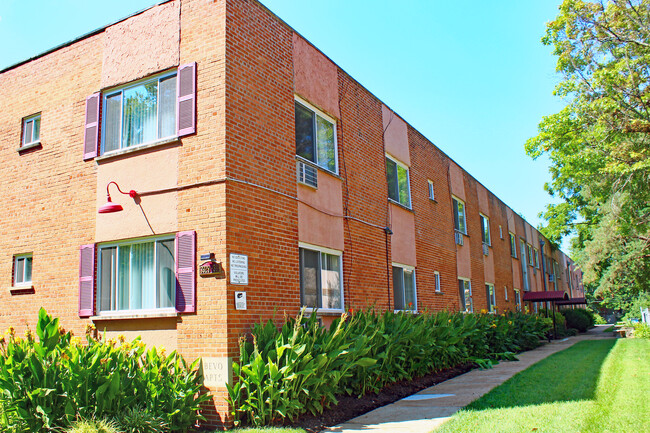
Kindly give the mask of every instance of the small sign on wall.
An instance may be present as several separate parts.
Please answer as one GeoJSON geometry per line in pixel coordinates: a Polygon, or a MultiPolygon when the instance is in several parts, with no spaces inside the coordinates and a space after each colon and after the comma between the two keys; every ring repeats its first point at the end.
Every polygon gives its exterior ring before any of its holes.
{"type": "Polygon", "coordinates": [[[236,291],[235,294],[235,304],[236,310],[247,310],[246,292],[240,291],[236,291]]]}
{"type": "Polygon", "coordinates": [[[202,263],[199,267],[199,275],[204,278],[211,277],[224,277],[225,275],[223,268],[221,267],[221,263],[211,260],[202,263]]]}
{"type": "Polygon", "coordinates": [[[230,253],[230,258],[229,264],[230,268],[230,284],[248,285],[248,255],[230,253]]]}

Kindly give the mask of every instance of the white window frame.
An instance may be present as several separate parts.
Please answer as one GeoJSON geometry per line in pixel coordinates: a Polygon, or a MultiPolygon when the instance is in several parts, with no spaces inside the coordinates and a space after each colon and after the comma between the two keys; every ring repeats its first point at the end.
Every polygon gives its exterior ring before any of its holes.
{"type": "Polygon", "coordinates": [[[484,214],[480,213],[479,212],[480,218],[482,237],[482,243],[486,245],[491,246],[491,242],[490,225],[489,217],[484,214]],[[487,223],[485,228],[485,232],[482,230],[484,229],[483,224],[484,220],[487,223]],[[487,237],[487,242],[485,238],[485,237],[487,237]]]}
{"type": "Polygon", "coordinates": [[[12,283],[13,287],[31,287],[33,278],[33,253],[14,254],[13,260],[14,274],[12,283]],[[21,277],[22,281],[19,282],[17,276],[18,278],[16,271],[18,267],[18,262],[22,260],[23,262],[23,274],[21,277]],[[29,268],[29,272],[30,276],[29,280],[26,279],[27,273],[27,266],[24,265],[28,262],[28,258],[30,263],[29,268]]]}
{"type": "Polygon", "coordinates": [[[534,266],[537,270],[538,269],[540,268],[539,261],[539,251],[538,249],[533,247],[534,261],[534,266]]]}
{"type": "Polygon", "coordinates": [[[429,198],[431,201],[435,201],[435,196],[434,185],[433,181],[429,179],[428,182],[428,188],[429,198]]]}
{"type": "Polygon", "coordinates": [[[485,283],[486,289],[486,296],[488,303],[488,312],[491,313],[495,313],[496,311],[496,294],[495,287],[493,283],[485,283]]]}
{"type": "Polygon", "coordinates": [[[515,296],[514,300],[517,312],[522,310],[521,296],[521,294],[520,290],[515,288],[514,290],[515,296]]]}
{"type": "MultiPolygon", "coordinates": [[[[342,313],[345,308],[345,302],[343,286],[343,276],[344,276],[342,251],[307,243],[299,242],[299,255],[300,253],[300,249],[304,249],[339,257],[339,263],[340,275],[339,282],[340,290],[341,308],[337,309],[329,308],[318,308],[302,305],[305,309],[305,311],[310,312],[316,311],[324,313],[342,313]]],[[[322,257],[319,253],[319,266],[322,271],[322,257]]],[[[302,296],[302,281],[299,281],[299,284],[300,296],[302,296]]]]}
{"type": "Polygon", "coordinates": [[[435,292],[438,293],[442,293],[441,289],[441,285],[440,274],[438,271],[434,271],[435,292]]]}
{"type": "MultiPolygon", "coordinates": [[[[410,190],[410,169],[408,166],[386,152],[385,156],[386,158],[396,163],[396,166],[403,167],[406,171],[407,188],[408,198],[408,203],[406,204],[399,202],[401,201],[396,201],[390,198],[390,193],[388,199],[389,201],[400,205],[410,209],[412,208],[412,200],[410,190]]],[[[397,171],[397,167],[396,168],[397,184],[399,189],[399,181],[399,177],[397,171]]],[[[389,185],[388,178],[387,179],[387,185],[389,185]]],[[[398,195],[400,194],[398,189],[398,195]]]]}
{"type": "MultiPolygon", "coordinates": [[[[333,129],[334,152],[335,170],[333,171],[318,164],[318,150],[316,147],[315,157],[316,161],[312,161],[296,154],[296,158],[325,171],[337,175],[339,174],[338,146],[337,135],[337,123],[336,119],[328,115],[297,95],[294,95],[294,102],[297,102],[304,107],[331,124],[333,129]]],[[[318,144],[316,141],[315,145],[317,148],[318,144]]],[[[316,136],[316,131],[313,132],[316,136]]]]}
{"type": "Polygon", "coordinates": [[[526,243],[526,250],[528,257],[528,265],[532,267],[534,267],[533,247],[532,246],[530,243],[526,243]]]}
{"type": "Polygon", "coordinates": [[[467,307],[468,304],[467,299],[465,296],[465,287],[463,290],[463,297],[464,298],[460,299],[460,287],[458,287],[459,291],[459,299],[461,303],[460,307],[462,308],[462,304],[465,303],[465,309],[461,309],[461,313],[473,313],[473,297],[471,284],[471,280],[468,278],[458,277],[458,281],[468,282],[469,294],[469,310],[467,307]]]}
{"type": "Polygon", "coordinates": [[[517,258],[517,247],[518,249],[516,235],[513,233],[509,231],[510,240],[511,256],[513,258],[517,258]]]}
{"type": "MultiPolygon", "coordinates": [[[[416,271],[415,267],[408,265],[393,262],[391,267],[396,267],[400,268],[404,271],[412,272],[413,278],[414,302],[413,309],[406,308],[406,300],[405,302],[406,294],[404,290],[402,293],[403,303],[405,306],[405,308],[401,310],[394,308],[394,312],[402,311],[406,312],[417,313],[418,311],[417,307],[418,303],[417,292],[417,284],[416,271]]],[[[405,290],[405,284],[403,279],[402,286],[405,290]]],[[[393,284],[393,291],[395,294],[395,288],[393,284]]]]}
{"type": "MultiPolygon", "coordinates": [[[[171,140],[177,138],[177,132],[176,127],[173,135],[163,137],[158,137],[153,140],[135,145],[125,147],[122,142],[122,138],[123,133],[122,129],[123,125],[123,114],[124,102],[123,97],[124,91],[136,87],[143,85],[151,81],[157,81],[174,76],[178,79],[178,71],[175,69],[170,71],[154,75],[113,88],[106,90],[102,92],[101,121],[101,138],[100,155],[109,155],[122,152],[127,149],[135,149],[148,146],[160,142],[171,140]],[[120,114],[120,148],[105,152],[105,137],[107,110],[107,98],[118,93],[122,94],[120,114]]],[[[160,104],[157,104],[156,125],[156,130],[158,130],[158,124],[160,117],[160,104]]],[[[175,124],[178,120],[178,104],[174,100],[175,120],[175,124]]],[[[158,86],[158,96],[160,93],[160,86],[158,86]]],[[[178,93],[175,98],[178,99],[178,93]]]]}
{"type": "Polygon", "coordinates": [[[20,148],[27,147],[36,145],[40,143],[41,113],[39,113],[23,118],[22,124],[21,137],[21,141],[20,148]],[[28,123],[32,123],[32,137],[30,137],[30,141],[26,141],[27,137],[25,135],[28,123]],[[39,133],[38,137],[34,138],[34,125],[37,120],[39,124],[38,129],[39,133]]]}
{"type": "MultiPolygon", "coordinates": [[[[455,214],[453,215],[454,221],[454,225],[455,231],[456,231],[463,234],[463,235],[467,235],[466,211],[466,206],[464,201],[457,197],[453,195],[452,196],[452,213],[454,210],[453,202],[455,201],[458,203],[462,204],[463,210],[463,230],[461,230],[459,226],[458,230],[455,226],[455,222],[457,215],[455,214]]],[[[459,225],[460,227],[460,218],[458,215],[459,225]]]]}
{"type": "MultiPolygon", "coordinates": [[[[101,249],[144,243],[154,242],[154,263],[156,271],[158,270],[159,259],[157,253],[157,249],[155,246],[155,242],[162,241],[174,240],[174,261],[176,261],[176,240],[175,235],[163,235],[147,237],[142,237],[127,239],[119,241],[102,243],[97,245],[97,262],[96,291],[95,308],[99,316],[118,316],[122,315],[129,316],[135,313],[140,314],[176,313],[175,303],[176,301],[176,287],[172,292],[172,307],[155,308],[151,309],[101,310],[102,288],[101,282],[103,269],[102,271],[101,249]]],[[[158,279],[158,273],[154,272],[155,278],[153,284],[157,287],[158,279]]],[[[119,263],[119,256],[115,259],[119,263]]],[[[117,306],[117,298],[114,301],[117,306]]],[[[119,247],[116,251],[119,253],[119,247]]]]}

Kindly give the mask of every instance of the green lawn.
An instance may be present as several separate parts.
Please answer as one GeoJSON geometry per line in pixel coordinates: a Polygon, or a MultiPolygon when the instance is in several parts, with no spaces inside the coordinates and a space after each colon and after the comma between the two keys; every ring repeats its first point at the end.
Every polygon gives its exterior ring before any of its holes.
{"type": "Polygon", "coordinates": [[[650,388],[650,339],[608,339],[583,341],[566,350],[551,356],[520,373],[453,416],[451,420],[440,428],[435,433],[466,432],[538,432],[572,432],[589,433],[650,432],[650,400],[647,395],[650,388]]]}

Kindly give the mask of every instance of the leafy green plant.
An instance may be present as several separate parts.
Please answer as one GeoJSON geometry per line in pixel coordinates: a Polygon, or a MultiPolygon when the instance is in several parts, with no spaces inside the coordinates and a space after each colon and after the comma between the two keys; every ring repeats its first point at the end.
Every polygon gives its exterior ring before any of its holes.
{"type": "Polygon", "coordinates": [[[388,384],[471,362],[487,367],[501,359],[514,359],[514,353],[536,347],[549,327],[548,322],[538,317],[519,313],[496,314],[466,314],[445,312],[416,314],[387,312],[379,314],[370,309],[342,315],[327,330],[319,325],[316,314],[306,317],[302,313],[297,317],[288,320],[279,328],[271,321],[253,326],[250,336],[240,339],[240,359],[232,365],[236,380],[232,386],[228,385],[228,400],[235,425],[246,424],[258,425],[279,424],[304,412],[319,413],[327,406],[336,403],[338,394],[359,395],[378,391],[388,384]]]}
{"type": "Polygon", "coordinates": [[[163,417],[152,414],[145,408],[141,406],[134,406],[136,407],[127,408],[115,417],[115,423],[119,426],[122,433],[156,433],[166,431],[168,431],[168,426],[163,417]]]}
{"type": "Polygon", "coordinates": [[[591,320],[591,316],[585,310],[579,309],[567,309],[562,311],[562,314],[565,318],[566,323],[566,327],[571,329],[575,329],[580,332],[585,332],[594,324],[591,320]]]}
{"type": "Polygon", "coordinates": [[[650,339],[650,327],[648,324],[644,323],[637,323],[635,324],[634,325],[634,336],[635,338],[639,338],[650,339]]]}
{"type": "Polygon", "coordinates": [[[94,337],[87,331],[86,344],[61,328],[58,319],[51,317],[41,308],[35,334],[28,330],[23,340],[10,330],[6,338],[0,339],[0,430],[41,431],[67,427],[79,418],[96,419],[116,416],[135,406],[143,406],[152,416],[162,418],[172,431],[185,431],[202,417],[198,411],[202,403],[211,397],[200,393],[201,383],[198,368],[198,360],[189,365],[176,351],[168,355],[154,348],[148,351],[139,338],[132,342],[108,340],[94,337]]]}
{"type": "Polygon", "coordinates": [[[115,422],[106,419],[92,420],[82,420],[77,421],[73,422],[72,426],[66,430],[66,433],[118,433],[119,431],[117,426],[115,422]]]}

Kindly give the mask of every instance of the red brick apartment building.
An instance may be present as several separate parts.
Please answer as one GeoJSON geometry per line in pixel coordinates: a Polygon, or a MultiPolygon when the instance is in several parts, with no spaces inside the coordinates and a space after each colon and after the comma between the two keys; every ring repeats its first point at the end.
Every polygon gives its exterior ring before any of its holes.
{"type": "Polygon", "coordinates": [[[301,307],[316,308],[326,324],[345,310],[373,305],[380,309],[478,311],[535,308],[521,303],[524,291],[564,290],[572,297],[583,296],[580,272],[563,252],[551,249],[542,235],[416,130],[275,15],[255,0],[170,0],[0,71],[0,195],[2,201],[0,274],[5,290],[0,291],[0,327],[33,325],[41,305],[80,335],[89,322],[111,335],[143,336],[143,341],[176,349],[189,358],[204,357],[207,385],[216,395],[212,422],[224,419],[229,360],[238,355],[238,337],[256,321],[298,312],[301,307]]]}

